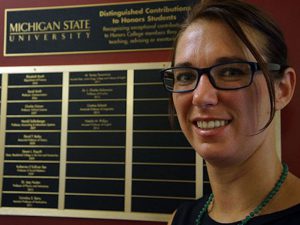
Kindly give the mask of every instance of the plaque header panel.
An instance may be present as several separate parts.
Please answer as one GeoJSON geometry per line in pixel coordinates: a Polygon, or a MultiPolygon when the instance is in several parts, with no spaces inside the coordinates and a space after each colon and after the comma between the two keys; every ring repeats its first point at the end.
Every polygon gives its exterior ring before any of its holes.
{"type": "Polygon", "coordinates": [[[103,52],[140,51],[170,49],[180,25],[190,7],[190,1],[142,1],[140,2],[116,3],[93,5],[82,5],[67,7],[32,8],[18,9],[7,9],[5,15],[5,22],[4,55],[9,56],[52,54],[65,54],[88,53],[103,52]]]}

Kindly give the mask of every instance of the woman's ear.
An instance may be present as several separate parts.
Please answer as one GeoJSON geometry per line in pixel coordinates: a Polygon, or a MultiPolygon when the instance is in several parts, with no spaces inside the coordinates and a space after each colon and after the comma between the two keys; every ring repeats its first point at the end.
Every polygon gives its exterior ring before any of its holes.
{"type": "Polygon", "coordinates": [[[280,110],[284,108],[290,101],[294,93],[296,82],[296,73],[294,69],[290,67],[289,67],[284,71],[282,79],[278,80],[275,81],[275,108],[276,110],[280,110]]]}

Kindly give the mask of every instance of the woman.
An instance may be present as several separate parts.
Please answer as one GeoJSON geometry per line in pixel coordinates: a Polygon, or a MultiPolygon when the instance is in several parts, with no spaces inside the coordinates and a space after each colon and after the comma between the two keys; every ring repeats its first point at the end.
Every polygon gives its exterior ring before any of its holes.
{"type": "Polygon", "coordinates": [[[288,171],[287,165],[281,163],[275,150],[274,123],[273,118],[276,112],[284,108],[292,98],[295,87],[296,75],[295,70],[287,65],[287,49],[281,32],[270,18],[253,6],[240,0],[204,0],[195,4],[178,34],[175,44],[173,67],[162,71],[165,88],[172,93],[171,99],[183,132],[190,143],[199,155],[205,160],[213,193],[196,201],[185,204],[178,208],[169,224],[177,225],[236,224],[300,224],[300,180],[288,171]]]}

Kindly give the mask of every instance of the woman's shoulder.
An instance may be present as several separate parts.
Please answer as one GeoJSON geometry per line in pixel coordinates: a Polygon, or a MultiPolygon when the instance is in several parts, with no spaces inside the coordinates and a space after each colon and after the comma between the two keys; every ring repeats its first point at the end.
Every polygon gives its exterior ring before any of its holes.
{"type": "Polygon", "coordinates": [[[197,217],[200,211],[203,207],[207,200],[209,196],[206,195],[201,198],[197,200],[189,201],[182,203],[177,209],[173,216],[172,222],[168,224],[177,225],[190,225],[195,224],[195,220],[197,217]]]}
{"type": "MultiPolygon", "coordinates": [[[[297,205],[281,211],[269,214],[259,216],[254,218],[252,222],[253,224],[262,225],[266,224],[283,225],[300,225],[300,204],[297,205]]],[[[195,225],[195,221],[200,211],[203,207],[207,200],[209,196],[205,196],[197,200],[189,201],[185,202],[178,207],[173,216],[172,221],[169,222],[170,225],[195,225]]],[[[213,224],[217,224],[216,222],[213,224]]]]}
{"type": "Polygon", "coordinates": [[[288,225],[286,224],[293,225],[299,225],[300,223],[300,204],[298,204],[296,205],[284,210],[270,214],[264,215],[257,217],[257,224],[265,224],[284,225],[288,225]]]}

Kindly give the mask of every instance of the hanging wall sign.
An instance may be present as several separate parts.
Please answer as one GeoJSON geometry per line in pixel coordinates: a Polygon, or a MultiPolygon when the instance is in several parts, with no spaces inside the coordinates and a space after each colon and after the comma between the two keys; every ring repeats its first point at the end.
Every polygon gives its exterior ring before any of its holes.
{"type": "Polygon", "coordinates": [[[171,46],[179,26],[190,7],[189,1],[143,1],[145,2],[119,3],[115,3],[96,5],[64,7],[59,7],[15,9],[7,9],[5,15],[6,22],[4,44],[4,56],[30,55],[53,54],[68,54],[92,52],[137,51],[169,49],[171,46]]]}

